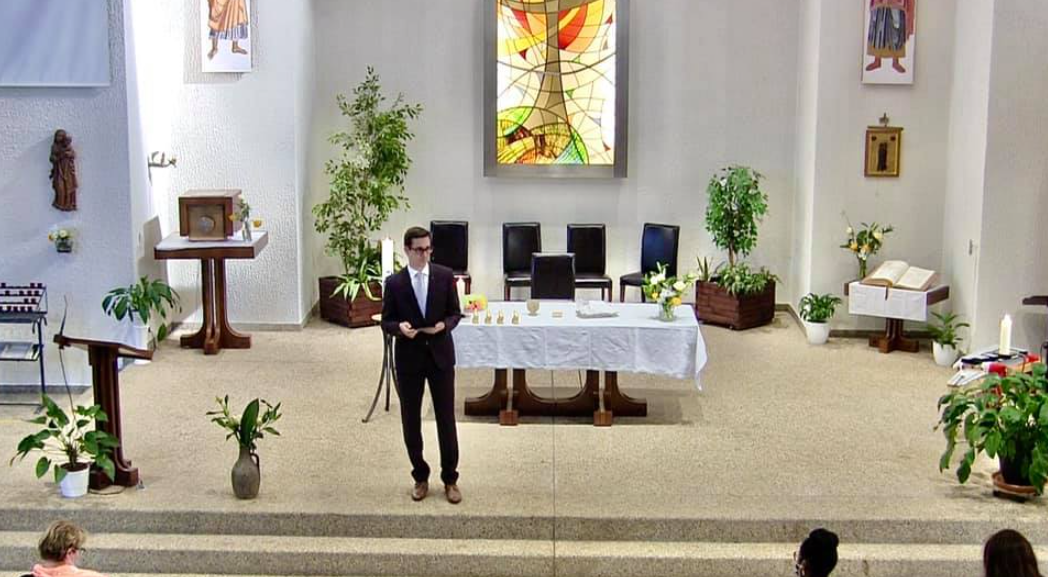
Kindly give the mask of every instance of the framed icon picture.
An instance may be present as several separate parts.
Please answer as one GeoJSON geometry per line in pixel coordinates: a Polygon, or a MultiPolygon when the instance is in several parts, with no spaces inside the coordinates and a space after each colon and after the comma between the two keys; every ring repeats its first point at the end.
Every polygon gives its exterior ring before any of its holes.
{"type": "Polygon", "coordinates": [[[903,129],[899,127],[877,126],[869,126],[866,132],[864,172],[865,177],[898,177],[900,173],[900,167],[902,136],[903,129]]]}
{"type": "Polygon", "coordinates": [[[199,0],[200,4],[202,71],[206,73],[217,72],[250,72],[252,68],[251,0],[199,0]]]}
{"type": "Polygon", "coordinates": [[[914,80],[915,45],[917,20],[916,15],[917,0],[857,0],[864,4],[864,39],[862,84],[913,84],[914,80]]]}

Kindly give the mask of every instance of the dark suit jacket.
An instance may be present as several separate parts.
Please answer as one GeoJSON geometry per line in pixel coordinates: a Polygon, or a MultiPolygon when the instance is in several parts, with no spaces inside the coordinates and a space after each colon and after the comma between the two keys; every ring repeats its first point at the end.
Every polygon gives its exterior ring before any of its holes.
{"type": "Polygon", "coordinates": [[[430,262],[430,272],[427,296],[427,313],[424,319],[415,296],[408,266],[386,280],[383,296],[382,327],[385,332],[395,336],[395,362],[398,373],[404,371],[419,371],[427,355],[431,356],[438,368],[448,370],[455,366],[454,342],[451,333],[462,317],[452,269],[430,262]],[[446,329],[435,335],[418,333],[414,339],[409,339],[400,332],[399,324],[407,320],[415,329],[431,327],[442,321],[446,329]]]}

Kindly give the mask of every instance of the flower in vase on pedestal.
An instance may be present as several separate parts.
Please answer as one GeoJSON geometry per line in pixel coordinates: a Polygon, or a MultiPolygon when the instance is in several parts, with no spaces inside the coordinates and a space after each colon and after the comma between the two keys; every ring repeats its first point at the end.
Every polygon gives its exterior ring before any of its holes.
{"type": "Polygon", "coordinates": [[[696,282],[698,275],[692,271],[681,277],[672,277],[667,275],[667,268],[665,264],[657,263],[657,268],[655,272],[646,274],[642,288],[645,297],[656,303],[659,308],[658,319],[671,322],[675,319],[674,309],[682,303],[681,295],[696,282]]]}
{"type": "Polygon", "coordinates": [[[862,228],[857,231],[849,224],[846,230],[847,239],[845,243],[839,246],[852,252],[857,260],[859,268],[859,280],[867,276],[869,258],[877,253],[881,247],[885,236],[894,230],[892,225],[883,225],[875,223],[861,223],[862,228]]]}

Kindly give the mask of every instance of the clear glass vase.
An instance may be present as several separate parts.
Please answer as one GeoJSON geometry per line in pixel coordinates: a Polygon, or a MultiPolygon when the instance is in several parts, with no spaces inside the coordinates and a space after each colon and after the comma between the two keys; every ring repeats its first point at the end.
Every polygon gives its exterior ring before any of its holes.
{"type": "Polygon", "coordinates": [[[676,319],[674,311],[675,311],[675,306],[668,301],[665,303],[659,304],[659,310],[658,319],[662,321],[668,322],[672,322],[676,319]]]}

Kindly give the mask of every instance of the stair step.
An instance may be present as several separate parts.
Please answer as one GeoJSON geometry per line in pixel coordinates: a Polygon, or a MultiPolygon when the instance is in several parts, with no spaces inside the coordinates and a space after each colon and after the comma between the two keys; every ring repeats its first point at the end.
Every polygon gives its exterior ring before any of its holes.
{"type": "Polygon", "coordinates": [[[0,527],[9,531],[39,532],[57,517],[69,519],[93,533],[143,533],[238,535],[273,535],[295,537],[410,538],[426,539],[436,536],[447,539],[537,540],[578,541],[706,542],[741,543],[779,542],[799,543],[813,527],[825,526],[836,532],[844,543],[905,544],[980,544],[990,535],[1003,528],[1017,529],[1035,544],[1048,544],[1048,524],[1038,510],[1031,517],[1005,519],[758,519],[690,518],[512,516],[463,514],[382,514],[243,512],[140,510],[118,510],[90,507],[64,508],[0,508],[0,527]]]}
{"type": "MultiPolygon", "coordinates": [[[[591,541],[553,541],[361,538],[117,533],[91,535],[84,566],[102,569],[107,574],[136,574],[160,576],[216,574],[246,576],[312,575],[431,576],[544,577],[555,575],[577,577],[778,577],[792,573],[792,555],[797,543],[623,542],[591,541]]],[[[947,577],[981,573],[981,545],[847,544],[840,547],[840,562],[834,577],[947,577]]],[[[23,571],[35,562],[37,532],[0,532],[0,571],[23,571]]],[[[1048,560],[1048,549],[1038,549],[1039,558],[1048,560]]]]}

